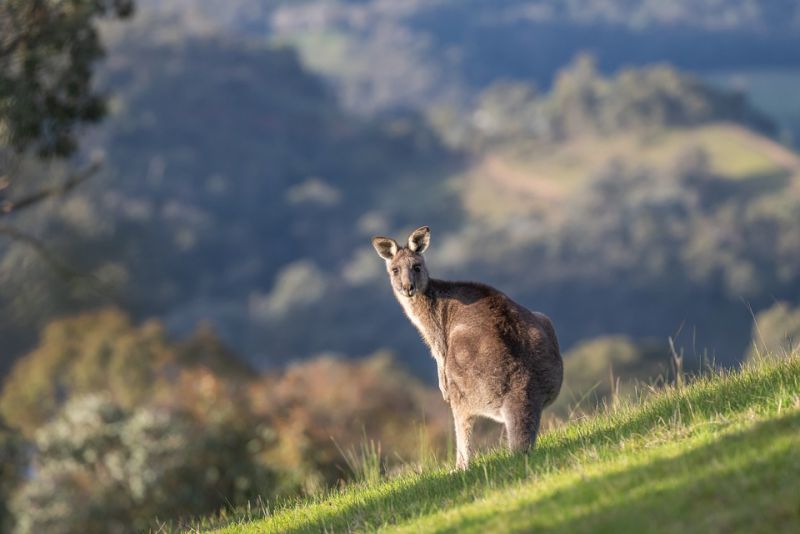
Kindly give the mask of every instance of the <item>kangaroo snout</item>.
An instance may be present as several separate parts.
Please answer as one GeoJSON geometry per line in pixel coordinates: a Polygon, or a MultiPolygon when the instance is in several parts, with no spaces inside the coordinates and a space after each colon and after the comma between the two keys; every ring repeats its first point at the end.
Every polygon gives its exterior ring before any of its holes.
{"type": "Polygon", "coordinates": [[[412,283],[408,284],[404,284],[402,288],[403,292],[403,294],[407,297],[412,297],[416,293],[416,289],[415,284],[412,283]]]}

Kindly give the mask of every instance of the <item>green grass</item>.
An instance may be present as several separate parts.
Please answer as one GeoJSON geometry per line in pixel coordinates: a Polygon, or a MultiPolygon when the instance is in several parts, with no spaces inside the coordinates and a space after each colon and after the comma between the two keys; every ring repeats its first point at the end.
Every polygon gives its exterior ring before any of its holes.
{"type": "Polygon", "coordinates": [[[629,531],[683,532],[757,532],[796,531],[800,522],[800,495],[797,491],[800,474],[800,358],[792,357],[750,366],[741,371],[702,378],[681,389],[671,388],[604,414],[570,423],[542,435],[536,449],[524,456],[497,452],[481,457],[465,472],[450,472],[449,466],[378,482],[358,484],[317,498],[297,501],[265,514],[239,513],[219,533],[383,531],[418,532],[496,532],[513,531],[606,532],[629,531]]]}

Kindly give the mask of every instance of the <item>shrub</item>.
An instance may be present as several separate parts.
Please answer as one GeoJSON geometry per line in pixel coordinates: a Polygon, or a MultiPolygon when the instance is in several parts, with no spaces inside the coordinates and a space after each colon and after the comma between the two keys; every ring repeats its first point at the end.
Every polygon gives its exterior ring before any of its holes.
{"type": "Polygon", "coordinates": [[[24,486],[12,503],[19,533],[51,532],[122,533],[147,530],[156,518],[169,518],[212,513],[229,504],[240,504],[259,495],[269,495],[274,484],[272,472],[258,460],[258,455],[265,446],[264,436],[270,436],[262,427],[245,427],[224,419],[202,425],[189,414],[154,406],[144,406],[128,412],[105,395],[91,395],[70,401],[54,419],[36,432],[33,476],[24,486]]]}
{"type": "Polygon", "coordinates": [[[13,425],[18,427],[28,436],[57,412],[65,400],[82,395],[102,391],[108,393],[121,407],[129,409],[170,389],[183,371],[194,369],[210,369],[216,376],[238,379],[250,376],[253,372],[225,348],[208,329],[200,329],[190,338],[182,342],[170,341],[160,323],[154,320],[135,327],[124,312],[113,308],[53,320],[43,331],[38,347],[17,362],[7,379],[0,398],[0,413],[13,425]]]}
{"type": "Polygon", "coordinates": [[[290,481],[311,490],[352,476],[350,453],[368,445],[368,440],[380,444],[384,469],[399,461],[424,461],[419,454],[420,447],[428,447],[437,452],[443,452],[450,429],[449,411],[438,391],[428,387],[396,365],[387,353],[379,353],[365,359],[351,360],[325,356],[291,366],[283,374],[267,376],[254,389],[254,410],[277,431],[277,444],[268,453],[272,464],[284,467],[290,481]],[[425,436],[420,436],[419,430],[423,425],[425,436]]]}

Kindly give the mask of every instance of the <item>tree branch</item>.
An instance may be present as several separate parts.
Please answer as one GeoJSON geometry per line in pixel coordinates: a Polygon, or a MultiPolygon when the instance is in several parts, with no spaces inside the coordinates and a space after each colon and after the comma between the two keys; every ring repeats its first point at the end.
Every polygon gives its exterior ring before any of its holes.
{"type": "Polygon", "coordinates": [[[94,162],[82,171],[76,173],[70,177],[63,183],[53,187],[43,189],[15,201],[8,200],[0,203],[0,217],[10,215],[10,214],[32,206],[49,198],[62,196],[66,194],[96,173],[101,166],[101,162],[94,162]]]}
{"type": "Polygon", "coordinates": [[[21,34],[16,36],[11,39],[0,48],[0,57],[4,57],[8,56],[17,49],[22,42],[23,38],[21,34]]]}
{"type": "Polygon", "coordinates": [[[83,272],[70,266],[51,252],[41,240],[12,226],[0,223],[0,236],[5,236],[14,241],[24,243],[32,248],[48,265],[52,269],[69,283],[77,284],[81,282],[86,282],[85,288],[110,301],[119,304],[118,299],[113,292],[115,288],[106,286],[95,274],[83,272]]]}
{"type": "Polygon", "coordinates": [[[82,278],[95,278],[91,275],[85,274],[68,266],[50,252],[41,240],[12,226],[4,224],[0,224],[0,235],[4,235],[13,240],[25,243],[32,248],[57,272],[65,278],[72,280],[82,278]]]}

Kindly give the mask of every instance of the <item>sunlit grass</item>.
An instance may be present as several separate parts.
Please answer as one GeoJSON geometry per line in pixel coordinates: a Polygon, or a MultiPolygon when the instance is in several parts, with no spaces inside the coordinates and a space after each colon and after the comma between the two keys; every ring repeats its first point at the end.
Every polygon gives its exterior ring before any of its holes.
{"type": "Polygon", "coordinates": [[[672,131],[667,138],[664,150],[677,153],[689,146],[701,147],[709,155],[712,172],[717,175],[734,179],[741,179],[780,175],[794,172],[787,168],[782,158],[790,155],[784,148],[740,126],[728,124],[701,127],[688,131],[672,131]]]}
{"type": "Polygon", "coordinates": [[[534,451],[526,455],[509,455],[501,451],[482,456],[467,472],[452,472],[449,464],[417,473],[408,472],[387,480],[360,483],[313,498],[287,503],[272,509],[261,505],[230,516],[220,533],[354,531],[528,531],[532,530],[585,531],[728,531],[788,531],[800,521],[800,510],[795,491],[800,467],[800,359],[796,356],[750,364],[740,371],[699,377],[683,388],[670,387],[633,402],[623,400],[602,414],[570,422],[543,435],[534,451]]]}

